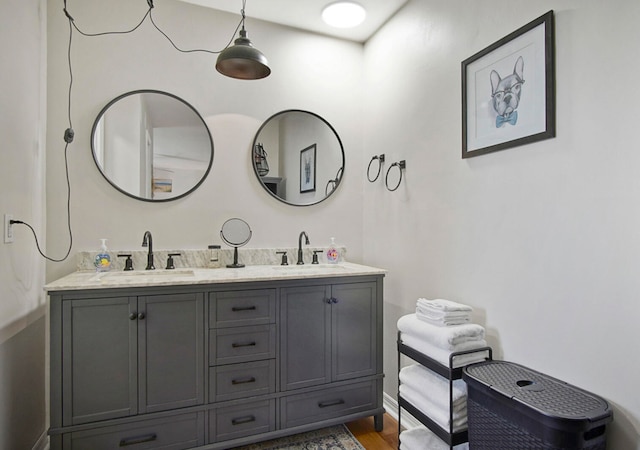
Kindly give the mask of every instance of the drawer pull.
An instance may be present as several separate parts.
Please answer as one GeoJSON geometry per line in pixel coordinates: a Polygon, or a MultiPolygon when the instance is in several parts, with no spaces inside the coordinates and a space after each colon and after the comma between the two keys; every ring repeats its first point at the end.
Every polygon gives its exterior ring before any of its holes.
{"type": "Polygon", "coordinates": [[[318,405],[319,408],[324,408],[332,406],[340,405],[345,403],[346,402],[342,399],[336,399],[338,400],[334,400],[323,402],[319,402],[318,405]]]}
{"type": "Polygon", "coordinates": [[[233,419],[232,420],[232,425],[239,425],[248,423],[253,422],[256,420],[255,416],[251,415],[249,416],[233,419]]]}
{"type": "Polygon", "coordinates": [[[255,377],[245,377],[247,378],[235,379],[231,381],[232,385],[236,385],[243,384],[252,383],[256,381],[255,377]]]}
{"type": "Polygon", "coordinates": [[[232,307],[232,311],[234,312],[247,311],[257,310],[256,306],[248,306],[244,307],[232,307]]]}
{"type": "Polygon", "coordinates": [[[157,439],[157,435],[154,433],[146,435],[132,438],[127,438],[120,440],[119,446],[122,447],[143,443],[155,441],[157,439]]]}
{"type": "Polygon", "coordinates": [[[232,347],[235,348],[246,347],[255,346],[256,344],[255,340],[250,342],[232,343],[232,347]]]}

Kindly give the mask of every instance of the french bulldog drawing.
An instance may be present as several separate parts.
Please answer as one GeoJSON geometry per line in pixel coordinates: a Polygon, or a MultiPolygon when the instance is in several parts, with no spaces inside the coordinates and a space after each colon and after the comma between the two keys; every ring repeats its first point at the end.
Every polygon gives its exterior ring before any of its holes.
{"type": "Polygon", "coordinates": [[[513,73],[502,79],[496,70],[491,70],[490,77],[492,92],[493,107],[497,113],[496,122],[496,128],[502,128],[507,122],[511,125],[516,125],[518,117],[517,109],[520,101],[522,86],[524,83],[523,75],[524,61],[521,55],[516,61],[513,73]]]}

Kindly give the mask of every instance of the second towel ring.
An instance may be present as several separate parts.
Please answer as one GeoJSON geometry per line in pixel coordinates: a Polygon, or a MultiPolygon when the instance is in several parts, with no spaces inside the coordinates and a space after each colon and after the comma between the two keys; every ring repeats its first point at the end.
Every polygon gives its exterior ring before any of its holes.
{"type": "Polygon", "coordinates": [[[381,155],[377,155],[373,156],[368,165],[367,172],[367,177],[369,182],[375,182],[378,178],[379,177],[381,172],[382,164],[385,160],[385,156],[386,155],[382,154],[381,155]],[[377,172],[375,178],[372,179],[370,173],[370,169],[371,171],[372,163],[376,160],[378,160],[378,167],[377,172]]]}
{"type": "Polygon", "coordinates": [[[393,191],[397,190],[401,183],[403,175],[403,171],[406,167],[406,160],[402,160],[398,162],[395,162],[391,165],[387,171],[385,179],[385,183],[386,187],[389,191],[393,191]],[[389,172],[390,174],[392,168],[397,166],[399,170],[399,178],[396,186],[392,188],[389,187],[388,178],[389,180],[389,172]]]}

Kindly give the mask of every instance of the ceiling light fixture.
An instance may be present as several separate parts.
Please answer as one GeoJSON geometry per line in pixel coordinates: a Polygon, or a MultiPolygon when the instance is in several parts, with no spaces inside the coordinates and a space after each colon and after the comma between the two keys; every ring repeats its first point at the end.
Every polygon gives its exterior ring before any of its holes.
{"type": "Polygon", "coordinates": [[[267,77],[271,73],[267,59],[259,50],[254,47],[248,38],[244,27],[245,19],[245,9],[246,0],[243,0],[241,27],[238,38],[235,40],[234,45],[226,48],[219,54],[216,64],[216,69],[222,74],[226,76],[238,79],[249,80],[261,79],[267,77]]]}
{"type": "Polygon", "coordinates": [[[366,11],[360,4],[349,1],[340,1],[327,5],[322,12],[322,19],[330,26],[338,28],[352,28],[361,24],[366,19],[366,11]]]}

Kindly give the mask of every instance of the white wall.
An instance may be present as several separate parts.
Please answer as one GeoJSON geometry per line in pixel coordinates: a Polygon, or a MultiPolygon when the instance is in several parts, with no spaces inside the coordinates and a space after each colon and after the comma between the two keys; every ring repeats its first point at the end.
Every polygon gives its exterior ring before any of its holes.
{"type": "MultiPolygon", "coordinates": [[[[44,137],[45,128],[46,24],[46,2],[38,0],[3,0],[0,4],[0,52],[4,66],[0,73],[0,135],[2,139],[0,154],[0,217],[9,212],[17,219],[30,223],[37,231],[43,245],[45,236],[44,217],[44,170],[45,166],[44,137]]],[[[0,243],[0,450],[35,448],[44,442],[46,417],[45,408],[45,299],[42,291],[45,263],[38,254],[30,231],[24,225],[14,225],[15,242],[10,244],[0,243]]]]}
{"type": "MultiPolygon", "coordinates": [[[[352,119],[362,115],[362,86],[363,46],[254,20],[248,17],[246,27],[251,40],[268,58],[274,72],[265,80],[243,81],[226,78],[215,70],[215,54],[179,54],[147,21],[134,34],[91,38],[74,33],[72,44],[74,87],[72,98],[72,120],[76,135],[70,154],[74,251],[97,249],[100,237],[108,238],[111,250],[140,248],[144,230],[152,231],[157,249],[184,248],[206,248],[207,244],[220,243],[219,231],[224,221],[232,217],[242,217],[252,226],[253,236],[247,247],[295,246],[299,232],[306,230],[313,245],[328,244],[331,235],[349,247],[349,255],[357,262],[362,252],[361,165],[362,125],[352,119]],[[215,149],[211,174],[196,192],[178,201],[154,204],[131,199],[113,189],[100,175],[91,157],[90,132],[95,117],[106,103],[120,94],[137,89],[157,89],[178,95],[197,109],[211,127],[215,149]],[[284,109],[302,109],[315,112],[331,123],[342,138],[346,154],[346,172],[339,194],[316,206],[299,208],[278,202],[261,187],[253,172],[251,154],[253,138],[261,123],[273,114],[284,109]]],[[[69,27],[58,0],[49,0],[49,75],[47,188],[50,193],[47,204],[49,241],[48,252],[61,256],[66,248],[65,185],[61,148],[63,131],[67,128],[66,105],[69,76],[66,61],[69,27]]],[[[220,50],[230,38],[240,17],[170,0],[157,3],[153,11],[154,19],[180,47],[220,50]]],[[[78,27],[87,32],[122,30],[135,25],[144,16],[146,2],[85,0],[67,5],[78,27]]],[[[48,265],[47,278],[51,280],[75,270],[75,261],[48,265]]]]}
{"type": "Polygon", "coordinates": [[[616,450],[640,449],[640,396],[637,392],[640,355],[636,348],[640,298],[640,147],[637,133],[640,116],[640,89],[635,88],[640,72],[637,45],[640,40],[640,3],[635,0],[596,1],[588,0],[540,1],[411,0],[365,47],[366,105],[364,159],[385,152],[387,169],[392,161],[407,159],[404,182],[395,193],[387,192],[381,182],[365,185],[364,261],[390,269],[386,280],[385,391],[391,394],[396,391],[395,324],[398,317],[413,311],[417,297],[448,298],[474,306],[475,320],[485,326],[497,358],[516,362],[572,383],[606,398],[615,409],[607,447],[616,450]],[[466,160],[461,159],[461,61],[551,9],[556,11],[557,138],[466,160]]]}

